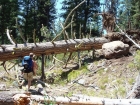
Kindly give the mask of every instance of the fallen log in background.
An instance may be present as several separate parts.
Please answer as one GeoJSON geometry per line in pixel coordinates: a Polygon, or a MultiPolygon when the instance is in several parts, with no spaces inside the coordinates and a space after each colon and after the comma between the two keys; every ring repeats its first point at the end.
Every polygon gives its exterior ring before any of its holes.
{"type": "Polygon", "coordinates": [[[135,99],[133,98],[139,99],[140,97],[140,72],[136,79],[136,81],[132,88],[132,89],[129,93],[126,98],[129,99],[135,99]]]}
{"type": "Polygon", "coordinates": [[[108,40],[106,38],[102,37],[98,37],[96,38],[92,38],[76,39],[72,40],[74,39],[67,40],[55,41],[54,43],[50,42],[40,43],[36,43],[36,45],[33,43],[27,43],[27,46],[24,46],[24,44],[17,44],[17,48],[15,45],[1,45],[0,52],[0,61],[5,61],[20,58],[18,57],[22,57],[29,54],[31,52],[32,52],[37,55],[46,54],[44,55],[56,54],[69,52],[82,51],[86,50],[101,49],[103,44],[108,42],[108,40]]]}

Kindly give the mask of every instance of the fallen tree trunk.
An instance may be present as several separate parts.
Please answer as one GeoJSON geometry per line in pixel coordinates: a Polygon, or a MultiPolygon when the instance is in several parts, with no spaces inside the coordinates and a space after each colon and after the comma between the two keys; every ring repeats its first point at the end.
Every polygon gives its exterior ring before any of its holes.
{"type": "Polygon", "coordinates": [[[101,98],[88,96],[80,95],[75,95],[71,97],[61,97],[63,96],[59,97],[44,96],[38,95],[32,95],[28,96],[23,94],[15,94],[17,95],[13,96],[13,99],[15,103],[19,103],[19,105],[23,105],[22,104],[24,105],[26,101],[20,101],[24,99],[25,100],[27,100],[27,98],[30,98],[30,102],[28,100],[28,104],[29,103],[33,103],[33,101],[37,102],[38,103],[42,102],[40,103],[53,104],[69,105],[139,105],[140,103],[139,99],[117,99],[101,98]]]}
{"type": "Polygon", "coordinates": [[[131,99],[136,99],[134,98],[139,99],[140,97],[140,72],[138,76],[136,79],[136,81],[134,85],[133,86],[132,90],[131,90],[126,98],[131,99]]]}
{"type": "Polygon", "coordinates": [[[5,61],[13,59],[18,59],[16,58],[22,57],[29,54],[31,52],[35,53],[37,55],[46,54],[44,55],[56,54],[69,52],[82,51],[87,50],[100,49],[102,48],[102,44],[106,43],[109,41],[106,38],[102,37],[97,37],[99,38],[94,38],[86,39],[88,38],[81,39],[77,39],[71,40],[73,39],[68,40],[64,41],[66,40],[57,41],[53,43],[51,42],[39,43],[33,44],[35,43],[27,43],[27,46],[24,46],[24,44],[19,44],[15,46],[16,45],[1,45],[0,52],[0,61],[5,61]]]}

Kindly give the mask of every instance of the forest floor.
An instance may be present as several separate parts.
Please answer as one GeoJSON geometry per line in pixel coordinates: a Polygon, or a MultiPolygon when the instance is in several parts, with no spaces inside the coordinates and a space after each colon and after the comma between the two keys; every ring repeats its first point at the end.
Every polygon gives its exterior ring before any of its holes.
{"type": "MultiPolygon", "coordinates": [[[[49,76],[55,80],[51,83],[45,82],[48,83],[50,87],[44,87],[44,93],[45,91],[48,96],[71,96],[75,94],[85,95],[97,97],[116,98],[126,98],[131,89],[135,82],[137,75],[138,77],[138,72],[139,71],[134,68],[133,69],[134,56],[123,56],[123,57],[115,59],[108,59],[102,58],[94,60],[90,60],[90,62],[84,62],[83,69],[78,69],[72,70],[68,69],[63,69],[60,65],[58,66],[62,68],[55,67],[54,69],[47,71],[47,73],[52,75],[52,72],[54,76],[49,76]],[[63,75],[65,77],[62,79],[63,75]],[[60,71],[59,71],[61,68],[61,74],[60,71]],[[60,79],[59,77],[61,77],[61,81],[60,79]]],[[[17,85],[16,80],[13,79],[16,72],[10,71],[9,71],[10,75],[7,75],[7,74],[4,70],[0,70],[2,71],[0,77],[1,81],[0,88],[1,92],[14,92],[14,91],[18,92],[22,92],[26,91],[26,87],[24,85],[21,90],[17,85]],[[11,78],[10,74],[11,76],[12,74],[12,79],[8,79],[11,78]],[[2,89],[6,87],[6,90],[2,89]]],[[[34,82],[31,87],[31,94],[37,94],[38,90],[37,86],[38,82],[35,82],[34,82]]],[[[69,68],[73,64],[68,64],[67,68],[69,68]]],[[[39,79],[36,75],[35,78],[34,76],[35,80],[39,79]]]]}
{"type": "MultiPolygon", "coordinates": [[[[51,85],[53,89],[46,89],[48,90],[48,94],[52,96],[52,95],[56,95],[58,96],[62,95],[66,96],[70,96],[73,94],[87,95],[90,96],[98,97],[117,98],[126,98],[126,97],[130,91],[135,82],[135,80],[138,75],[138,69],[137,71],[134,67],[133,69],[133,63],[134,57],[132,56],[126,56],[116,59],[111,59],[109,60],[105,59],[101,59],[88,63],[87,68],[89,70],[81,73],[77,73],[78,70],[73,70],[74,71],[76,71],[72,74],[70,75],[73,76],[68,78],[69,74],[67,74],[67,78],[65,79],[67,82],[66,84],[60,85],[56,83],[56,84],[51,85]],[[74,78],[71,77],[74,77],[76,74],[76,72],[78,76],[74,78]]],[[[79,71],[83,71],[81,70],[79,70],[79,71]]]]}

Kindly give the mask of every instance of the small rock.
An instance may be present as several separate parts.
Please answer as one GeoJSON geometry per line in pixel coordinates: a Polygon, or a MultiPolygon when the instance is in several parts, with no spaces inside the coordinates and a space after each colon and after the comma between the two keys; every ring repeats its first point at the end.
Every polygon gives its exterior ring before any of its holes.
{"type": "Polygon", "coordinates": [[[6,84],[0,84],[0,90],[6,90],[6,84]]]}
{"type": "Polygon", "coordinates": [[[81,84],[85,84],[85,80],[83,79],[81,79],[77,81],[79,82],[77,83],[81,84]]]}
{"type": "Polygon", "coordinates": [[[87,66],[87,69],[91,71],[92,71],[94,67],[93,63],[91,63],[91,64],[87,66]]]}
{"type": "Polygon", "coordinates": [[[39,85],[38,83],[37,88],[43,88],[43,87],[40,83],[39,85]]]}
{"type": "Polygon", "coordinates": [[[105,68],[104,71],[106,72],[108,69],[109,68],[105,68]]]}
{"type": "Polygon", "coordinates": [[[102,67],[102,63],[100,61],[97,66],[98,67],[102,67]]]}
{"type": "Polygon", "coordinates": [[[95,90],[99,90],[99,86],[98,88],[96,85],[95,90]]]}
{"type": "Polygon", "coordinates": [[[13,81],[12,85],[17,88],[18,88],[19,85],[17,81],[13,81]]]}
{"type": "Polygon", "coordinates": [[[113,72],[117,70],[115,69],[112,70],[113,72]]]}
{"type": "Polygon", "coordinates": [[[113,65],[109,65],[110,69],[112,66],[113,65]]]}

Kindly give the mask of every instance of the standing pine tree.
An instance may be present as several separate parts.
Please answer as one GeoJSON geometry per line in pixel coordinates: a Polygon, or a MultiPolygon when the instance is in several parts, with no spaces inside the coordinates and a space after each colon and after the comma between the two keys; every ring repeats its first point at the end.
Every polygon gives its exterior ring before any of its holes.
{"type": "MultiPolygon", "coordinates": [[[[37,19],[38,23],[38,29],[40,30],[42,27],[42,25],[49,30],[50,35],[51,38],[52,32],[50,32],[51,28],[52,30],[52,25],[54,22],[56,18],[55,14],[56,16],[55,4],[55,0],[38,0],[38,4],[37,2],[38,8],[37,17],[38,21],[37,19]]],[[[48,38],[48,33],[48,31],[46,35],[47,35],[47,36],[44,36],[40,35],[43,34],[38,31],[40,33],[38,34],[41,41],[45,38],[44,37],[46,38],[44,39],[48,38]]]]}
{"type": "MultiPolygon", "coordinates": [[[[86,36],[87,33],[91,33],[89,31],[89,27],[88,27],[91,22],[96,21],[98,21],[94,19],[93,21],[93,15],[96,13],[98,13],[100,8],[99,9],[100,4],[99,0],[86,0],[86,2],[84,3],[74,11],[73,15],[74,15],[73,19],[74,23],[72,29],[73,27],[73,31],[76,33],[76,37],[79,38],[81,35],[82,34],[86,36]],[[80,31],[81,29],[81,33],[80,31]]],[[[66,18],[73,8],[75,8],[78,4],[82,2],[84,0],[67,0],[66,2],[66,0],[62,2],[63,4],[63,5],[62,9],[66,11],[66,12],[61,14],[61,15],[65,20],[66,18]]],[[[68,21],[67,23],[70,23],[72,18],[72,16],[71,16],[68,21]]],[[[70,28],[67,29],[67,30],[69,33],[70,35],[70,28]]]]}
{"type": "Polygon", "coordinates": [[[20,22],[23,29],[22,29],[24,33],[24,37],[25,37],[27,41],[27,38],[29,42],[33,42],[32,36],[33,34],[33,30],[36,29],[36,37],[42,41],[43,37],[41,35],[40,29],[42,28],[42,24],[48,28],[50,30],[52,26],[51,25],[54,21],[56,17],[55,16],[55,2],[52,0],[20,0],[20,5],[21,9],[20,13],[20,17],[22,17],[20,22]]]}
{"type": "Polygon", "coordinates": [[[140,1],[138,0],[124,0],[120,2],[120,6],[121,4],[119,11],[119,18],[121,18],[117,21],[121,24],[118,25],[120,25],[122,29],[127,29],[125,30],[129,29],[127,30],[135,29],[139,29],[140,27],[140,23],[138,22],[140,18],[140,1]]]}
{"type": "Polygon", "coordinates": [[[120,1],[119,4],[120,4],[118,10],[118,16],[119,18],[117,22],[118,22],[119,26],[123,29],[128,30],[126,29],[131,29],[132,25],[131,23],[132,21],[132,10],[131,12],[132,6],[132,2],[131,1],[133,0],[122,0],[124,1],[120,1]]]}
{"type": "MultiPolygon", "coordinates": [[[[3,44],[9,43],[9,41],[6,35],[6,31],[7,27],[11,29],[13,29],[13,27],[15,24],[15,19],[18,15],[19,6],[18,5],[18,0],[0,0],[0,7],[1,5],[0,14],[0,41],[1,41],[0,43],[3,44]]],[[[13,33],[15,33],[14,31],[13,33]]]]}
{"type": "Polygon", "coordinates": [[[133,20],[134,28],[136,29],[140,29],[140,22],[139,24],[140,16],[140,1],[138,0],[133,0],[132,3],[132,10],[131,10],[133,14],[133,20]]]}

